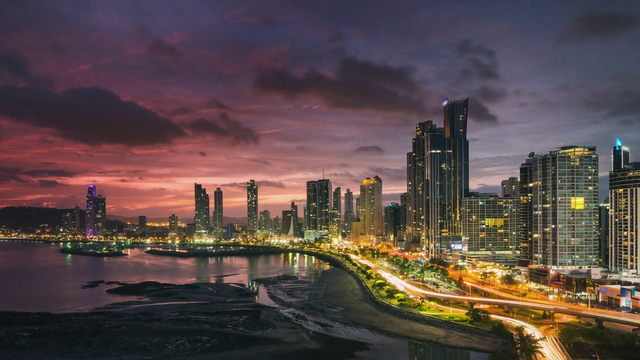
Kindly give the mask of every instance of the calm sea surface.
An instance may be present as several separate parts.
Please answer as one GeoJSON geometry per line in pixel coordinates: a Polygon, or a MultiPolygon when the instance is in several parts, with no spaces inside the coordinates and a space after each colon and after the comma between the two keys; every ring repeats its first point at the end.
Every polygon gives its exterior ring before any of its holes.
{"type": "MultiPolygon", "coordinates": [[[[126,301],[127,297],[105,293],[106,286],[82,289],[81,285],[97,280],[118,281],[134,283],[148,280],[178,284],[198,282],[211,282],[242,283],[247,285],[250,280],[284,274],[300,275],[313,280],[319,277],[321,271],[330,268],[328,264],[311,256],[297,254],[249,256],[181,258],[149,255],[144,253],[145,249],[127,249],[128,256],[109,258],[64,254],[58,251],[63,245],[13,241],[0,241],[0,310],[61,312],[79,310],[88,310],[114,302],[126,301]]],[[[260,296],[265,294],[262,290],[260,296]]]]}
{"type": "MultiPolygon", "coordinates": [[[[38,311],[59,312],[88,310],[108,304],[137,298],[105,293],[106,285],[81,290],[81,285],[97,280],[118,281],[133,283],[150,280],[177,284],[201,282],[249,283],[252,279],[288,274],[301,276],[311,280],[317,279],[323,270],[330,268],[328,264],[311,256],[299,254],[197,258],[184,258],[157,256],[145,254],[145,249],[126,250],[129,256],[108,258],[64,254],[59,251],[62,245],[13,241],[0,241],[0,311],[38,311]]],[[[488,354],[434,344],[424,344],[386,336],[363,329],[335,324],[334,331],[330,335],[368,342],[373,346],[372,350],[359,353],[357,358],[370,360],[391,359],[443,360],[448,359],[475,360],[487,360],[488,354]]],[[[258,295],[260,303],[272,304],[261,286],[258,295]]],[[[309,325],[312,330],[322,332],[322,329],[316,329],[309,325]]]]}

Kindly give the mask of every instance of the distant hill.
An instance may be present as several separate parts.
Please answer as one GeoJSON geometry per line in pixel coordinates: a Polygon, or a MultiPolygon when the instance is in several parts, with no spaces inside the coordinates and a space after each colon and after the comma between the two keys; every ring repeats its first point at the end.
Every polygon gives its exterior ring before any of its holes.
{"type": "MultiPolygon", "coordinates": [[[[35,230],[44,227],[48,227],[54,229],[62,225],[62,218],[65,213],[73,213],[74,209],[62,209],[34,207],[6,207],[0,209],[0,227],[5,227],[14,230],[19,230],[27,232],[35,230]]],[[[119,220],[110,218],[107,214],[107,230],[115,229],[117,225],[124,225],[119,220]]],[[[80,209],[80,228],[84,230],[85,224],[86,214],[85,210],[80,209]]]]}

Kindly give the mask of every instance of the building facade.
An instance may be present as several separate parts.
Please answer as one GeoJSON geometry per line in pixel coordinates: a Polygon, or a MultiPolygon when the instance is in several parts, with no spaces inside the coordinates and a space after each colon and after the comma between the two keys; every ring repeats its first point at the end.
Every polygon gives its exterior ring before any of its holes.
{"type": "Polygon", "coordinates": [[[96,189],[94,185],[89,185],[88,187],[86,201],[86,231],[85,233],[86,237],[97,237],[105,235],[106,223],[106,199],[100,195],[96,194],[96,189]]]}
{"type": "Polygon", "coordinates": [[[324,230],[328,231],[330,226],[330,214],[332,210],[332,185],[330,180],[326,179],[307,182],[307,225],[305,230],[324,230]]]}
{"type": "Polygon", "coordinates": [[[462,222],[463,235],[467,242],[467,250],[470,252],[503,252],[507,251],[512,252],[518,251],[519,247],[519,199],[515,198],[502,198],[495,196],[477,196],[475,197],[468,197],[463,199],[462,222]]]}
{"type": "Polygon", "coordinates": [[[214,191],[214,200],[213,223],[213,227],[216,232],[221,232],[224,230],[223,221],[224,217],[223,212],[223,193],[219,187],[214,191]]]}
{"type": "Polygon", "coordinates": [[[179,217],[174,214],[172,214],[169,218],[169,236],[179,236],[178,218],[179,217]]]}
{"type": "Polygon", "coordinates": [[[260,231],[268,234],[272,232],[271,225],[271,218],[270,213],[268,210],[264,210],[260,212],[259,229],[260,231]]]}
{"type": "Polygon", "coordinates": [[[204,237],[208,235],[210,224],[210,200],[205,188],[200,184],[195,183],[195,214],[194,218],[195,230],[195,237],[204,237]]]}
{"type": "Polygon", "coordinates": [[[544,155],[533,155],[531,159],[531,178],[528,182],[531,186],[532,223],[526,225],[531,231],[530,261],[532,266],[553,269],[584,269],[598,266],[599,255],[599,238],[598,234],[599,220],[599,191],[598,158],[595,147],[587,146],[566,146],[544,155]]]}
{"type": "Polygon", "coordinates": [[[639,231],[640,217],[640,163],[631,163],[610,172],[609,181],[609,204],[610,208],[609,223],[609,268],[611,272],[621,273],[631,277],[640,275],[640,264],[638,260],[640,255],[640,235],[639,231]]]}
{"type": "Polygon", "coordinates": [[[347,235],[351,233],[351,224],[354,220],[353,196],[353,193],[348,188],[345,193],[344,200],[344,231],[347,235]]]}
{"type": "Polygon", "coordinates": [[[520,186],[519,181],[517,177],[510,177],[510,178],[501,182],[501,196],[504,197],[519,198],[519,194],[520,186]]]}
{"type": "Polygon", "coordinates": [[[384,232],[385,236],[391,243],[396,244],[401,233],[402,210],[400,204],[394,202],[390,202],[387,206],[384,207],[383,221],[384,225],[384,232]]]}
{"type": "Polygon", "coordinates": [[[382,198],[382,181],[377,175],[372,178],[366,178],[360,186],[360,200],[361,222],[361,235],[379,237],[384,235],[383,213],[382,198]]]}
{"type": "Polygon", "coordinates": [[[258,229],[258,187],[253,179],[247,182],[247,219],[248,223],[247,230],[249,236],[253,236],[258,229]]]}

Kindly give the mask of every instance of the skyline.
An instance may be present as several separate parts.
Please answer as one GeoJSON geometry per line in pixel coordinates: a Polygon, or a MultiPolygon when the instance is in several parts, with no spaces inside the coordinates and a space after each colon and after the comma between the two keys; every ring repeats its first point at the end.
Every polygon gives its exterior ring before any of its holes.
{"type": "Polygon", "coordinates": [[[611,147],[617,135],[632,152],[640,144],[634,124],[638,119],[640,94],[634,81],[640,74],[633,66],[640,57],[640,47],[630,40],[638,34],[640,4],[624,1],[614,5],[593,1],[574,11],[569,4],[541,3],[539,11],[526,4],[445,6],[436,2],[422,6],[412,3],[374,6],[275,2],[269,9],[253,4],[158,4],[140,2],[135,12],[130,4],[42,4],[31,10],[9,2],[0,5],[0,28],[5,33],[0,44],[0,206],[33,206],[70,207],[83,204],[87,184],[95,184],[108,200],[108,215],[164,217],[174,213],[182,218],[193,217],[192,183],[225,191],[225,216],[240,217],[246,214],[246,180],[255,179],[260,189],[260,211],[282,212],[293,202],[305,204],[305,182],[321,178],[322,168],[335,187],[355,189],[366,176],[379,175],[385,182],[383,202],[398,202],[406,187],[405,160],[417,123],[428,119],[442,127],[441,100],[469,98],[470,182],[472,191],[500,192],[500,181],[516,175],[529,152],[546,153],[564,145],[596,145],[600,156],[601,200],[606,196],[611,147]],[[48,98],[67,119],[59,125],[60,119],[6,101],[17,94],[29,105],[48,98]],[[112,111],[112,117],[97,116],[81,104],[91,98],[112,111]],[[375,88],[371,97],[340,88],[375,88]],[[99,130],[89,133],[80,126],[90,121],[99,130]],[[340,9],[342,16],[330,17],[329,12],[340,9]]]}

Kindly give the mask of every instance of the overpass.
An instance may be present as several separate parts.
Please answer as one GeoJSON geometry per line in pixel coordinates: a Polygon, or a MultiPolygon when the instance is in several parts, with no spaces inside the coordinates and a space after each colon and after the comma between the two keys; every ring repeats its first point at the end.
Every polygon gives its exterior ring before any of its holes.
{"type": "MultiPolygon", "coordinates": [[[[514,296],[506,295],[503,296],[508,297],[512,299],[500,299],[470,296],[447,294],[424,290],[409,283],[384,270],[367,260],[359,258],[353,258],[357,261],[371,267],[391,284],[396,286],[401,290],[420,294],[422,296],[437,298],[444,300],[456,300],[470,303],[474,303],[498,305],[505,305],[511,307],[521,307],[552,312],[588,318],[593,318],[597,323],[599,327],[602,327],[604,321],[617,323],[636,327],[640,327],[640,316],[632,314],[604,310],[592,309],[583,309],[582,307],[562,304],[552,304],[537,302],[523,300],[514,296]]],[[[475,284],[465,283],[472,286],[475,284]]]]}

